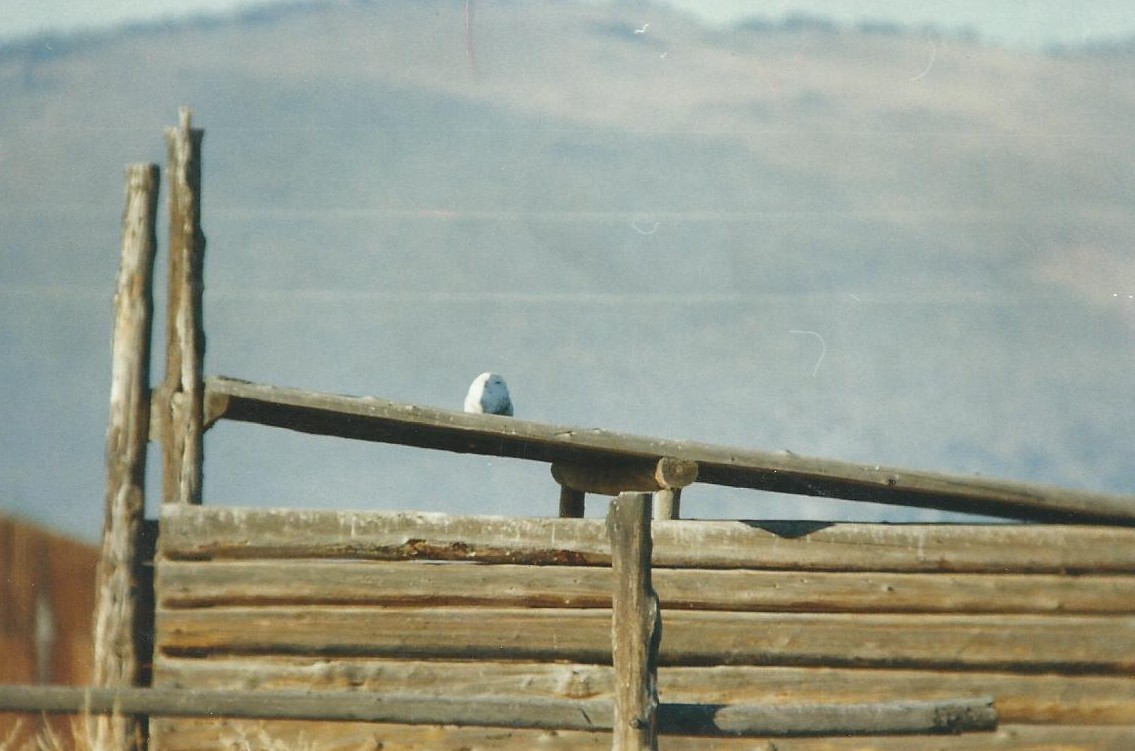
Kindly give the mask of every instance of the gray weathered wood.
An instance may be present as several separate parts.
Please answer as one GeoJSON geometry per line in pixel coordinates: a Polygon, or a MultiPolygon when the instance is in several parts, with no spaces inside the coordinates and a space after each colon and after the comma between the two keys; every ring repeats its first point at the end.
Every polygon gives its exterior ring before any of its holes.
{"type": "Polygon", "coordinates": [[[611,709],[608,701],[581,701],[545,698],[511,698],[471,696],[453,697],[398,695],[365,692],[255,691],[120,687],[114,688],[47,686],[0,685],[0,711],[33,711],[51,713],[98,713],[121,712],[174,717],[223,717],[358,721],[410,724],[440,724],[555,729],[597,730],[611,728],[611,709]]]}
{"type": "Polygon", "coordinates": [[[583,518],[585,511],[585,493],[565,486],[561,486],[559,506],[559,518],[583,518]]]}
{"type": "MultiPolygon", "coordinates": [[[[671,567],[783,569],[787,570],[1005,572],[1110,574],[1135,572],[1135,529],[1093,526],[838,524],[803,522],[686,521],[653,523],[653,565],[671,567]]],[[[583,565],[610,565],[610,553],[603,520],[458,516],[420,512],[381,512],[166,506],[161,509],[162,552],[168,558],[287,558],[424,559],[583,565]]]]}
{"type": "MultiPolygon", "coordinates": [[[[257,691],[123,687],[91,687],[0,685],[0,711],[29,711],[58,714],[123,712],[171,717],[214,717],[351,721],[386,723],[599,731],[614,729],[615,715],[610,701],[510,697],[405,695],[349,691],[257,691]]],[[[768,706],[722,705],[716,706],[662,705],[660,722],[669,734],[686,734],[759,736],[939,733],[993,729],[997,720],[989,698],[917,702],[898,702],[863,704],[815,704],[768,706]]],[[[628,748],[620,743],[615,732],[615,748],[628,748]]]]}
{"type": "Polygon", "coordinates": [[[786,737],[815,736],[887,735],[920,733],[951,734],[996,729],[997,719],[992,697],[924,702],[863,703],[798,705],[780,704],[747,705],[665,704],[659,709],[660,732],[687,735],[753,735],[786,737]]]}
{"type": "MultiPolygon", "coordinates": [[[[436,565],[426,562],[299,560],[159,561],[156,569],[160,608],[288,604],[399,605],[470,605],[584,608],[612,607],[612,569],[603,567],[496,565],[436,565]]],[[[786,611],[790,612],[1135,614],[1135,577],[996,574],[798,572],[749,570],[653,569],[652,582],[665,610],[786,611]]]]}
{"type": "Polygon", "coordinates": [[[506,456],[550,462],[561,460],[587,462],[626,459],[657,460],[665,455],[697,462],[699,482],[799,494],[956,511],[1031,520],[1077,523],[1100,522],[1129,525],[1135,523],[1135,496],[1073,490],[983,478],[914,471],[797,456],[786,452],[766,452],[568,427],[397,403],[370,397],[349,397],[268,386],[224,378],[210,378],[207,382],[209,422],[221,417],[312,433],[470,453],[506,456]]]}
{"type": "MultiPolygon", "coordinates": [[[[713,666],[709,667],[661,667],[658,673],[660,698],[673,703],[737,704],[878,702],[894,700],[931,701],[960,696],[993,695],[1001,722],[1096,725],[1135,725],[1135,677],[1013,673],[813,667],[713,666]]],[[[510,661],[423,661],[369,658],[326,658],[297,656],[159,657],[153,669],[158,685],[275,690],[360,690],[410,694],[529,696],[582,699],[613,697],[613,679],[611,666],[510,661]]]]}
{"type": "MultiPolygon", "coordinates": [[[[229,748],[304,749],[316,744],[319,751],[356,751],[381,747],[382,751],[527,751],[552,748],[556,751],[601,751],[611,746],[608,734],[580,731],[511,730],[449,727],[442,731],[435,727],[355,723],[317,724],[303,722],[172,719],[158,722],[161,751],[217,751],[219,738],[229,748]]],[[[1121,727],[1004,725],[992,733],[968,733],[955,736],[863,736],[759,739],[726,737],[710,739],[698,736],[665,736],[663,744],[664,751],[907,751],[925,749],[936,751],[1130,751],[1134,727],[1121,727]]]]}
{"type": "MultiPolygon", "coordinates": [[[[133,164],[126,168],[126,206],[123,217],[121,256],[114,301],[115,314],[112,347],[111,391],[106,451],[105,511],[101,550],[96,575],[96,596],[93,620],[93,650],[92,683],[101,687],[136,686],[140,679],[140,654],[142,638],[138,628],[138,544],[144,513],[145,473],[149,423],[149,368],[153,305],[152,278],[156,244],[155,224],[160,172],[155,164],[133,164]]],[[[126,741],[128,748],[138,746],[142,731],[138,719],[120,716],[97,724],[99,747],[109,749],[114,739],[126,741]]]]}
{"type": "Polygon", "coordinates": [[[653,495],[653,511],[652,515],[654,520],[675,520],[680,518],[680,504],[681,488],[669,488],[656,491],[653,495]]]}
{"type": "Polygon", "coordinates": [[[651,525],[649,495],[640,493],[622,493],[611,503],[605,524],[612,549],[613,599],[611,629],[612,661],[615,674],[615,696],[612,751],[654,751],[657,747],[658,717],[657,669],[659,644],[662,634],[659,602],[651,583],[651,525]]]}
{"type": "MultiPolygon", "coordinates": [[[[668,611],[658,660],[663,665],[764,665],[1071,672],[1102,675],[1125,675],[1135,671],[1135,616],[1090,616],[796,613],[668,611]]],[[[266,606],[163,610],[157,616],[157,648],[167,655],[291,654],[450,659],[562,660],[602,664],[611,663],[610,612],[600,609],[296,606],[266,606]]]]}
{"type": "Polygon", "coordinates": [[[697,463],[669,456],[657,459],[592,463],[558,460],[552,463],[551,475],[560,485],[583,492],[614,496],[624,492],[652,492],[658,490],[688,486],[697,479],[697,463]]]}
{"type": "Polygon", "coordinates": [[[205,240],[201,227],[201,144],[204,131],[191,128],[189,110],[183,107],[179,113],[179,126],[166,130],[169,190],[169,260],[166,334],[167,338],[165,382],[156,396],[156,409],[160,410],[163,448],[163,501],[167,503],[195,504],[201,501],[203,446],[203,408],[204,400],[203,367],[205,340],[203,321],[203,271],[205,240]]]}

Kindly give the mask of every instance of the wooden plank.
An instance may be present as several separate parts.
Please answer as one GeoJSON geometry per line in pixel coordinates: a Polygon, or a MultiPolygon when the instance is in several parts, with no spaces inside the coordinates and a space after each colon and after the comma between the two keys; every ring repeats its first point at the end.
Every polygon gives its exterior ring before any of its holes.
{"type": "Polygon", "coordinates": [[[490,415],[478,415],[393,402],[370,397],[350,397],[269,386],[224,378],[210,378],[206,383],[209,422],[222,417],[311,433],[461,452],[505,456],[549,462],[560,460],[586,462],[620,459],[656,460],[668,456],[697,462],[700,482],[781,492],[1044,521],[1135,524],[1135,496],[1064,489],[976,477],[950,475],[804,457],[785,452],[767,452],[545,424],[490,415]]]}
{"type": "Polygon", "coordinates": [[[612,661],[615,677],[615,691],[612,751],[653,751],[657,750],[658,716],[657,673],[658,651],[662,630],[659,602],[651,583],[651,512],[648,493],[622,493],[610,505],[606,520],[607,533],[612,547],[613,600],[611,616],[611,639],[612,661]]]}
{"type": "MultiPolygon", "coordinates": [[[[583,701],[543,698],[460,696],[423,696],[352,692],[214,690],[126,687],[89,687],[0,685],[0,710],[71,714],[120,712],[171,717],[196,717],[217,716],[237,718],[325,720],[415,724],[586,730],[610,729],[613,715],[609,701],[583,701]]],[[[737,718],[732,718],[730,727],[736,726],[737,718]]]]}
{"type": "Polygon", "coordinates": [[[662,705],[659,714],[660,732],[676,735],[721,735],[777,737],[921,734],[954,734],[995,729],[998,721],[991,697],[972,699],[954,699],[932,702],[907,701],[884,703],[831,703],[802,705],[782,704],[747,705],[733,704],[711,705],[704,704],[662,705]]]}
{"type": "MultiPolygon", "coordinates": [[[[660,700],[678,703],[744,703],[871,702],[903,699],[929,701],[958,696],[993,695],[1001,722],[1034,724],[1135,725],[1135,678],[1076,675],[999,673],[986,671],[946,672],[927,670],[774,667],[762,666],[717,666],[713,667],[663,667],[658,670],[660,700]]],[[[612,669],[608,666],[567,663],[429,661],[365,658],[326,658],[294,656],[239,656],[189,658],[158,656],[155,665],[155,684],[167,686],[189,686],[212,689],[237,688],[386,691],[419,694],[466,694],[540,696],[578,699],[613,698],[612,669]]]]}
{"type": "MultiPolygon", "coordinates": [[[[114,300],[115,316],[112,343],[111,389],[106,451],[106,478],[102,543],[96,573],[96,598],[94,611],[92,684],[103,687],[134,686],[141,683],[141,663],[148,660],[138,619],[140,567],[138,548],[145,503],[145,475],[149,430],[150,390],[150,346],[153,308],[152,277],[156,245],[156,216],[160,169],[154,164],[134,164],[126,168],[126,206],[123,219],[121,256],[114,300]]],[[[128,747],[140,747],[144,724],[137,718],[120,716],[96,722],[96,748],[110,748],[115,738],[126,742],[128,747]]]]}
{"type": "MultiPolygon", "coordinates": [[[[660,657],[662,665],[758,665],[923,668],[950,670],[1004,670],[1123,674],[1135,668],[1135,619],[1129,616],[941,615],[898,615],[671,611],[666,614],[660,657]]],[[[396,608],[272,606],[160,611],[157,620],[157,647],[165,654],[290,654],[452,659],[562,660],[601,664],[610,664],[609,611],[518,608],[396,608]]]]}
{"type": "MultiPolygon", "coordinates": [[[[318,749],[322,751],[357,751],[361,749],[381,749],[385,751],[531,751],[535,749],[553,749],[557,751],[597,751],[610,748],[610,734],[573,731],[503,730],[341,723],[336,724],[274,721],[178,720],[157,721],[153,742],[159,751],[214,751],[218,748],[261,748],[318,749]]],[[[746,738],[716,738],[711,741],[698,736],[662,736],[659,746],[662,751],[879,751],[907,751],[918,748],[949,751],[1129,751],[1135,728],[1002,725],[998,731],[950,736],[914,736],[787,738],[763,741],[746,738]]]]}
{"type": "Polygon", "coordinates": [[[686,487],[696,481],[698,469],[695,462],[669,457],[663,457],[656,460],[630,460],[584,463],[561,460],[552,463],[551,474],[561,486],[574,489],[578,491],[613,496],[630,491],[651,492],[666,489],[686,487]]]}
{"type": "MultiPolygon", "coordinates": [[[[613,747],[628,748],[617,728],[618,713],[609,701],[552,699],[539,697],[433,696],[364,692],[212,690],[128,687],[93,687],[0,685],[0,710],[62,714],[140,714],[170,717],[214,717],[334,721],[361,721],[383,723],[597,731],[615,728],[613,747]]],[[[891,702],[864,704],[815,704],[768,706],[724,705],[666,705],[659,722],[670,734],[699,735],[768,736],[951,733],[992,729],[997,722],[990,698],[922,702],[891,702]]],[[[648,745],[656,745],[656,734],[651,733],[648,745]]]]}
{"type": "MultiPolygon", "coordinates": [[[[653,523],[653,566],[674,567],[788,569],[792,570],[1101,573],[1135,573],[1135,529],[1070,525],[962,525],[833,524],[806,522],[723,522],[684,520],[653,523]]],[[[161,509],[161,551],[166,558],[329,558],[471,560],[489,562],[588,565],[610,565],[603,520],[456,516],[433,513],[183,507],[166,505],[161,509]]]]}
{"type": "MultiPolygon", "coordinates": [[[[156,570],[161,608],[270,604],[365,605],[471,605],[586,608],[611,608],[612,576],[609,568],[558,566],[482,565],[459,563],[299,560],[225,560],[217,561],[161,561],[156,570]]],[[[1135,577],[992,574],[847,573],[734,570],[658,569],[651,575],[664,609],[815,612],[1135,614],[1135,577]]]]}
{"type": "Polygon", "coordinates": [[[203,271],[205,240],[201,227],[201,145],[204,131],[191,128],[189,109],[183,107],[179,113],[179,125],[165,131],[168,152],[169,208],[169,272],[167,306],[167,338],[165,382],[155,397],[155,410],[162,426],[163,462],[163,501],[168,503],[197,504],[201,499],[204,403],[203,365],[205,346],[203,319],[203,271]]]}

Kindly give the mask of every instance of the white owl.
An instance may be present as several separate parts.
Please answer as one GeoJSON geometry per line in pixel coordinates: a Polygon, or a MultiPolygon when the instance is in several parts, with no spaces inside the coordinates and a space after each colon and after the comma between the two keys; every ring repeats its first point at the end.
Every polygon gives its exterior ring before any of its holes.
{"type": "Polygon", "coordinates": [[[470,387],[464,401],[464,411],[471,413],[480,413],[513,416],[513,407],[508,388],[503,378],[495,373],[485,372],[476,377],[470,387]]]}

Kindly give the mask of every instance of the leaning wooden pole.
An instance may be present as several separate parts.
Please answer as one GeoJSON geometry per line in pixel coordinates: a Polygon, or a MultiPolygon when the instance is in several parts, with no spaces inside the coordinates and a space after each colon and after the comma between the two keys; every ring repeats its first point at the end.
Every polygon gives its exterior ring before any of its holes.
{"type": "MultiPolygon", "coordinates": [[[[127,168],[120,266],[115,290],[110,407],[106,452],[105,513],[101,553],[98,564],[93,631],[93,685],[110,688],[137,686],[141,680],[141,645],[136,608],[138,601],[139,540],[144,514],[145,470],[149,428],[150,398],[149,370],[153,304],[152,275],[156,246],[155,222],[159,187],[159,167],[151,164],[134,164],[127,168]]],[[[96,725],[100,749],[127,749],[139,747],[144,736],[141,719],[120,716],[99,719],[96,725]]]]}
{"type": "Polygon", "coordinates": [[[205,344],[203,321],[203,267],[205,240],[201,227],[201,144],[204,131],[191,128],[189,110],[183,107],[179,113],[179,126],[165,130],[168,151],[169,211],[169,248],[166,371],[159,404],[161,412],[161,438],[163,446],[163,502],[200,504],[203,475],[203,363],[205,344]]]}
{"type": "Polygon", "coordinates": [[[607,518],[607,532],[612,548],[613,581],[612,653],[615,676],[615,700],[612,751],[656,751],[658,722],[657,665],[661,628],[659,603],[651,582],[651,514],[650,495],[642,493],[622,493],[612,502],[607,518]]]}

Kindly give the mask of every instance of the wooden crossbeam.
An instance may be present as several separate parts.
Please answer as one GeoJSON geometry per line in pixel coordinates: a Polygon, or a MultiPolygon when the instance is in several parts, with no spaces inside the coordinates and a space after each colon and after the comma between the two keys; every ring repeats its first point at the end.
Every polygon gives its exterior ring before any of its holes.
{"type": "Polygon", "coordinates": [[[786,452],[768,452],[554,425],[492,415],[469,414],[378,399],[309,392],[218,377],[206,379],[206,425],[222,418],[274,426],[308,433],[452,451],[551,462],[561,461],[586,463],[633,459],[656,461],[666,456],[697,463],[697,482],[778,492],[946,510],[1025,520],[1135,525],[1135,496],[1064,489],[1026,483],[916,471],[805,457],[786,452]]]}
{"type": "MultiPolygon", "coordinates": [[[[375,722],[382,723],[610,731],[614,723],[611,701],[542,698],[461,697],[333,691],[264,691],[152,688],[94,688],[51,686],[0,685],[0,711],[29,711],[60,714],[96,714],[119,713],[175,717],[212,717],[375,722]]],[[[993,730],[998,722],[991,697],[931,701],[889,702],[862,704],[721,705],[662,704],[659,708],[659,726],[663,733],[685,734],[762,736],[947,733],[993,730]]]]}

